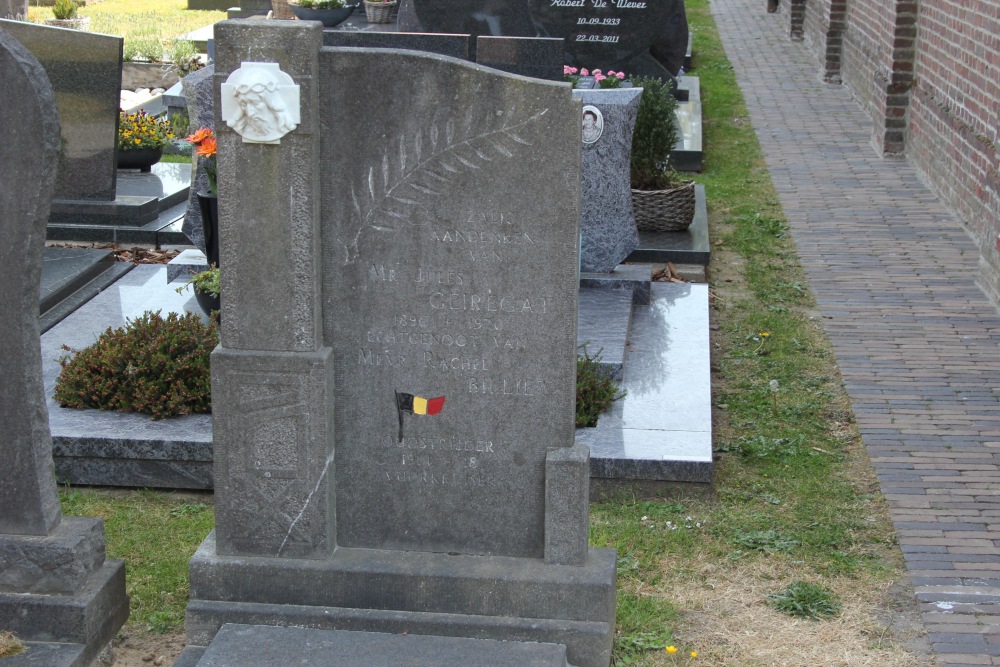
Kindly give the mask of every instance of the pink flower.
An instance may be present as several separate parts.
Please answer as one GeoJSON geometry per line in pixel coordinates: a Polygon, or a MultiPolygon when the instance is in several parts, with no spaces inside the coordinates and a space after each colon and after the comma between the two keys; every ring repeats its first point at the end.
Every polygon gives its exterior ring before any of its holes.
{"type": "Polygon", "coordinates": [[[615,76],[620,80],[622,80],[626,77],[625,76],[624,72],[621,71],[615,74],[615,76]]]}
{"type": "Polygon", "coordinates": [[[584,68],[585,69],[581,69],[580,72],[581,76],[589,76],[589,74],[588,70],[584,68]]]}
{"type": "Polygon", "coordinates": [[[591,72],[594,76],[598,76],[602,75],[602,71],[599,69],[595,69],[591,72]]]}
{"type": "Polygon", "coordinates": [[[606,79],[607,77],[603,75],[599,74],[595,74],[594,78],[596,83],[606,79]]]}
{"type": "Polygon", "coordinates": [[[574,75],[578,72],[577,68],[566,65],[564,65],[564,75],[574,75]]]}

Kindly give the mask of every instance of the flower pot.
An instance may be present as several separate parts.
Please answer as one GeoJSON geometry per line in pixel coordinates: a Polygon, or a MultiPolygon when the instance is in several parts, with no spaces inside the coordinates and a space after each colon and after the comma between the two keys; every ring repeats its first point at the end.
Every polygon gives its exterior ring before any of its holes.
{"type": "Polygon", "coordinates": [[[44,23],[50,26],[85,31],[89,30],[90,22],[90,17],[77,17],[64,19],[48,18],[44,19],[44,23]]]}
{"type": "Polygon", "coordinates": [[[366,16],[369,23],[390,23],[392,19],[392,13],[398,2],[372,2],[368,0],[364,0],[366,16]]]}
{"type": "Polygon", "coordinates": [[[206,257],[210,266],[219,267],[218,203],[217,195],[200,192],[197,193],[202,220],[206,257]]]}
{"type": "Polygon", "coordinates": [[[221,301],[220,296],[214,296],[206,292],[201,291],[196,288],[194,290],[196,300],[199,306],[206,315],[210,317],[215,310],[220,312],[219,318],[221,322],[221,301]]]}
{"type": "Polygon", "coordinates": [[[338,25],[349,17],[353,12],[357,5],[349,5],[343,8],[335,9],[320,9],[304,8],[300,6],[289,3],[288,7],[297,18],[301,20],[321,21],[324,27],[332,27],[338,25]]]}
{"type": "Polygon", "coordinates": [[[695,210],[695,200],[694,181],[677,187],[664,190],[648,191],[632,189],[633,212],[638,230],[655,232],[684,231],[692,224],[695,210]]]}
{"type": "Polygon", "coordinates": [[[118,169],[138,169],[142,172],[147,173],[151,171],[151,166],[159,162],[162,156],[163,148],[160,147],[156,148],[143,148],[131,150],[126,150],[118,149],[116,153],[116,163],[118,169]]]}

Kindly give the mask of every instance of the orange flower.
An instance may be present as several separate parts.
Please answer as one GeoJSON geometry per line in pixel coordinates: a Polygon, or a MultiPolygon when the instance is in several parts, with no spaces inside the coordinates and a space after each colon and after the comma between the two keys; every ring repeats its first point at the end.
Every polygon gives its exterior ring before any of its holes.
{"type": "Polygon", "coordinates": [[[188,143],[198,144],[207,139],[213,137],[213,133],[212,129],[203,127],[199,129],[194,133],[185,138],[188,143]]]}
{"type": "Polygon", "coordinates": [[[211,157],[216,154],[217,142],[214,137],[208,137],[200,142],[197,147],[196,154],[201,157],[211,157]]]}

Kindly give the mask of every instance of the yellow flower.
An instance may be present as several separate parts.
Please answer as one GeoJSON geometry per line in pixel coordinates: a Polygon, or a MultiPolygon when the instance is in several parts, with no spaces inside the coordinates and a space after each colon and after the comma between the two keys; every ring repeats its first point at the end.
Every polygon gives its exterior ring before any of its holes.
{"type": "Polygon", "coordinates": [[[693,658],[697,658],[698,656],[698,655],[697,651],[692,651],[691,650],[690,655],[693,658]]]}
{"type": "Polygon", "coordinates": [[[674,646],[670,645],[665,648],[665,650],[668,654],[672,654],[676,653],[678,649],[674,646]]]}
{"type": "Polygon", "coordinates": [[[760,331],[759,336],[764,337],[769,337],[770,335],[770,333],[765,331],[766,332],[761,332],[760,331]]]}

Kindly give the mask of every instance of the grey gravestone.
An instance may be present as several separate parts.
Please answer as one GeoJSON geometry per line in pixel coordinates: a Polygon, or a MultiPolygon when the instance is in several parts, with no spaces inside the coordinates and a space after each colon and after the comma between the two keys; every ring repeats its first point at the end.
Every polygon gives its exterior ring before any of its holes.
{"type": "Polygon", "coordinates": [[[627,73],[661,77],[676,75],[682,67],[688,40],[688,27],[683,0],[512,0],[504,3],[487,0],[402,0],[398,22],[399,31],[420,32],[467,33],[477,35],[565,38],[566,63],[588,68],[624,69],[627,73]]]}
{"type": "MultiPolygon", "coordinates": [[[[215,65],[211,64],[187,75],[183,82],[183,91],[187,101],[187,108],[191,132],[204,127],[214,129],[214,102],[212,88],[215,65]]],[[[204,252],[205,244],[200,207],[197,194],[209,192],[209,179],[202,169],[195,168],[195,176],[192,182],[188,198],[188,205],[185,215],[182,230],[192,244],[204,252]]]]}
{"type": "Polygon", "coordinates": [[[26,19],[28,10],[28,4],[27,0],[0,0],[0,19],[26,19]]]}
{"type": "Polygon", "coordinates": [[[19,121],[0,124],[0,142],[7,157],[0,165],[0,230],[9,250],[7,261],[0,263],[0,280],[5,288],[0,295],[0,366],[5,370],[0,382],[0,460],[0,565],[0,625],[30,643],[24,660],[53,666],[90,664],[113,637],[129,615],[124,586],[124,564],[104,560],[103,524],[97,519],[61,518],[53,471],[52,448],[42,383],[38,317],[40,277],[46,225],[59,152],[59,124],[54,113],[55,98],[43,67],[31,53],[10,35],[0,30],[0,116],[19,121]],[[78,648],[57,655],[31,643],[39,641],[75,644],[78,648]]]}
{"type": "Polygon", "coordinates": [[[43,65],[54,90],[62,134],[58,173],[53,198],[67,200],[115,200],[117,168],[115,158],[121,85],[123,39],[119,37],[13,21],[0,21],[0,29],[8,32],[24,45],[43,65]]]}
{"type": "Polygon", "coordinates": [[[588,452],[574,444],[579,195],[579,107],[567,86],[499,73],[447,57],[395,50],[321,48],[322,32],[317,23],[228,21],[217,24],[216,87],[245,61],[276,62],[301,86],[301,124],[276,145],[250,144],[218,121],[223,294],[222,343],[212,356],[216,528],[192,559],[187,627],[191,650],[207,645],[225,622],[548,642],[567,645],[570,663],[584,667],[608,666],[614,625],[615,554],[608,549],[587,549],[588,452]]]}
{"type": "Polygon", "coordinates": [[[585,117],[590,108],[596,108],[603,122],[599,136],[594,142],[583,141],[582,146],[581,191],[581,272],[610,272],[638,247],[639,239],[632,208],[630,177],[630,159],[633,130],[642,89],[620,89],[574,90],[574,97],[583,101],[585,117]]]}

